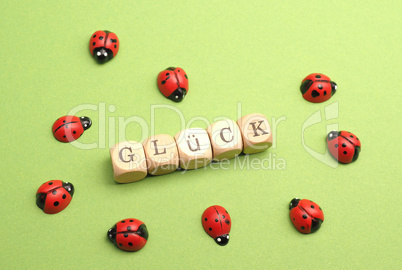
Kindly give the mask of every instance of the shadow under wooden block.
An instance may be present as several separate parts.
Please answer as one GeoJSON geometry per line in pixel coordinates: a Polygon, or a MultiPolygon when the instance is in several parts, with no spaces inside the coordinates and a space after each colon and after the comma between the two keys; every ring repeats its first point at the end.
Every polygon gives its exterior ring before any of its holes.
{"type": "Polygon", "coordinates": [[[240,130],[237,124],[233,120],[229,119],[225,119],[214,123],[207,127],[207,131],[211,142],[213,153],[213,161],[219,161],[225,159],[231,159],[235,157],[241,153],[243,149],[243,144],[240,130]]]}
{"type": "Polygon", "coordinates": [[[110,148],[110,153],[113,167],[114,177],[115,181],[121,183],[126,183],[138,181],[146,177],[147,175],[147,166],[146,159],[143,147],[141,143],[134,141],[127,141],[125,142],[121,142],[110,148]]]}
{"type": "Polygon", "coordinates": [[[151,137],[146,140],[143,144],[146,157],[147,161],[148,173],[152,175],[161,175],[169,173],[174,171],[178,168],[179,162],[179,157],[177,147],[174,138],[169,135],[165,134],[160,134],[151,137]]]}
{"type": "Polygon", "coordinates": [[[264,115],[258,113],[242,116],[237,122],[240,129],[243,141],[243,153],[248,154],[258,153],[266,150],[272,146],[272,135],[269,123],[267,119],[264,115]]]}
{"type": "Polygon", "coordinates": [[[186,169],[194,169],[202,167],[207,165],[211,162],[212,158],[212,152],[211,143],[208,135],[205,129],[198,128],[190,128],[179,132],[175,135],[175,139],[178,149],[180,162],[179,163],[181,168],[186,169]]]}

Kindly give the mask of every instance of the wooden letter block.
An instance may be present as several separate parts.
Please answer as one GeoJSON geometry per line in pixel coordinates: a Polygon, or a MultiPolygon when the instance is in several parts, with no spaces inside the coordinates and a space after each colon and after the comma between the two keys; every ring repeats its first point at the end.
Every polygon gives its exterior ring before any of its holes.
{"type": "Polygon", "coordinates": [[[233,158],[241,153],[243,148],[243,144],[240,130],[237,124],[233,120],[229,119],[225,119],[212,124],[208,126],[207,131],[210,138],[213,152],[213,161],[219,161],[225,159],[229,159],[233,158]]]}
{"type": "Polygon", "coordinates": [[[179,157],[177,147],[174,138],[169,135],[165,134],[159,134],[161,135],[156,135],[149,138],[143,143],[145,154],[147,159],[148,173],[152,175],[161,175],[169,173],[174,171],[178,168],[179,162],[179,157]]]}
{"type": "Polygon", "coordinates": [[[147,175],[147,168],[146,159],[144,151],[142,144],[134,141],[129,141],[125,142],[121,142],[110,148],[110,152],[113,168],[115,181],[121,183],[126,183],[138,181],[146,177],[147,175]]]}
{"type": "Polygon", "coordinates": [[[179,154],[180,163],[180,167],[184,169],[194,169],[205,166],[211,162],[212,156],[212,152],[211,143],[208,135],[205,129],[198,128],[191,128],[178,132],[175,137],[179,154]]]}
{"type": "Polygon", "coordinates": [[[240,129],[243,141],[243,153],[247,154],[251,154],[261,152],[267,149],[272,146],[272,136],[270,126],[268,121],[265,116],[261,114],[256,113],[244,116],[237,121],[237,123],[240,129]]]}

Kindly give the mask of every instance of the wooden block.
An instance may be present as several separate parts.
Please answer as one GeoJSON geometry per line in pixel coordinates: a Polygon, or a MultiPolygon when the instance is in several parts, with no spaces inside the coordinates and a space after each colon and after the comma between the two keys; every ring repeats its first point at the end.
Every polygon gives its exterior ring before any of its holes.
{"type": "Polygon", "coordinates": [[[207,131],[211,142],[213,153],[213,161],[219,161],[225,159],[229,159],[233,158],[241,153],[243,148],[243,144],[240,130],[237,124],[233,120],[229,119],[225,119],[214,123],[207,127],[207,131]]]}
{"type": "Polygon", "coordinates": [[[194,169],[205,166],[211,162],[212,158],[212,150],[210,140],[206,130],[199,128],[191,128],[179,132],[175,135],[175,139],[177,144],[179,155],[180,162],[179,163],[181,168],[186,169],[194,169]]]}
{"type": "Polygon", "coordinates": [[[144,151],[142,144],[134,141],[128,141],[124,142],[121,142],[110,148],[110,152],[113,168],[115,181],[121,183],[126,183],[138,181],[146,177],[147,175],[147,166],[146,159],[144,151]]]}
{"type": "Polygon", "coordinates": [[[174,171],[178,168],[179,162],[179,157],[177,147],[174,138],[169,135],[165,134],[160,134],[151,137],[146,140],[143,144],[145,153],[147,159],[148,173],[152,175],[160,175],[169,173],[174,171]]]}
{"type": "Polygon", "coordinates": [[[261,152],[267,149],[272,146],[272,135],[269,123],[265,116],[261,114],[256,113],[244,116],[237,121],[237,123],[240,129],[243,141],[243,153],[247,154],[251,154],[261,152]]]}

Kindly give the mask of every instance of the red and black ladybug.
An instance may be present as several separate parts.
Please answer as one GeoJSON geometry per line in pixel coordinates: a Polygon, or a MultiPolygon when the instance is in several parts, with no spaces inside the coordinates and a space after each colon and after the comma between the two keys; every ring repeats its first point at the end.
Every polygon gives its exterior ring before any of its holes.
{"type": "Polygon", "coordinates": [[[229,235],[231,228],[231,220],[230,216],[226,210],[226,209],[221,206],[215,205],[207,208],[202,215],[202,224],[204,229],[206,233],[214,239],[217,244],[221,246],[225,246],[229,241],[229,235]]]}
{"type": "Polygon", "coordinates": [[[318,73],[314,73],[307,76],[301,83],[300,90],[305,100],[315,103],[320,103],[326,101],[332,97],[336,92],[337,88],[337,84],[335,82],[331,81],[329,77],[323,74],[318,73]]]}
{"type": "Polygon", "coordinates": [[[74,192],[74,188],[72,184],[68,182],[64,182],[60,180],[50,180],[41,185],[37,191],[36,196],[36,203],[38,207],[42,209],[45,213],[50,214],[55,214],[63,210],[68,206],[72,199],[74,192]]]}
{"type": "Polygon", "coordinates": [[[188,78],[185,72],[182,68],[178,67],[177,68],[173,67],[170,67],[165,70],[160,72],[157,78],[157,84],[160,91],[164,96],[176,102],[181,102],[184,98],[188,91],[188,78]]]}
{"type": "Polygon", "coordinates": [[[294,198],[290,203],[289,207],[290,211],[290,217],[291,221],[296,229],[300,232],[306,234],[313,233],[317,231],[321,226],[324,220],[324,215],[322,210],[319,205],[310,200],[294,198]]]}
{"type": "Polygon", "coordinates": [[[119,249],[126,251],[137,251],[143,248],[147,242],[149,234],[146,226],[143,222],[137,219],[130,218],[119,221],[112,228],[108,230],[107,235],[110,241],[114,243],[119,249]]]}
{"type": "Polygon", "coordinates": [[[327,142],[328,148],[333,157],[341,163],[347,164],[355,161],[358,157],[361,150],[361,143],[357,136],[352,133],[345,131],[331,131],[327,136],[327,142]]]}
{"type": "Polygon", "coordinates": [[[117,55],[119,48],[119,41],[117,36],[114,32],[106,31],[96,31],[91,37],[89,44],[89,48],[91,53],[95,58],[96,61],[101,64],[107,62],[117,55]]]}
{"type": "Polygon", "coordinates": [[[71,142],[77,139],[82,135],[84,131],[91,127],[92,122],[91,122],[90,118],[86,117],[79,117],[67,115],[59,118],[55,121],[52,128],[53,134],[56,139],[61,142],[71,142]]]}

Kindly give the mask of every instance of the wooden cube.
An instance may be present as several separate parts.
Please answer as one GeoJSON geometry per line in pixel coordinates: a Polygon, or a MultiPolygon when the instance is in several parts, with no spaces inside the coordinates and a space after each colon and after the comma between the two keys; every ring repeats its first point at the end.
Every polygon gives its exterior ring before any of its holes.
{"type": "Polygon", "coordinates": [[[219,161],[225,159],[229,159],[233,158],[241,153],[243,148],[243,144],[240,130],[237,124],[233,120],[229,119],[225,119],[214,123],[207,127],[207,131],[211,142],[213,153],[213,161],[219,161]]]}
{"type": "Polygon", "coordinates": [[[144,151],[142,144],[135,141],[127,141],[125,142],[121,142],[110,148],[110,152],[113,168],[115,181],[121,183],[126,183],[138,181],[146,177],[147,175],[147,166],[146,159],[144,151]]]}
{"type": "Polygon", "coordinates": [[[175,141],[176,141],[180,159],[179,163],[181,168],[186,169],[194,169],[205,166],[211,162],[212,158],[212,152],[211,143],[208,135],[205,129],[197,128],[191,128],[178,132],[175,136],[175,141]]]}
{"type": "Polygon", "coordinates": [[[261,152],[267,149],[272,146],[272,135],[269,123],[266,117],[262,114],[254,113],[256,114],[251,114],[241,117],[237,122],[240,129],[243,141],[243,153],[247,154],[251,154],[261,152]]]}
{"type": "Polygon", "coordinates": [[[174,171],[178,168],[179,162],[179,157],[177,147],[174,138],[169,135],[165,134],[160,134],[151,137],[146,140],[143,144],[147,162],[148,169],[148,173],[152,175],[161,175],[169,173],[174,171]]]}

